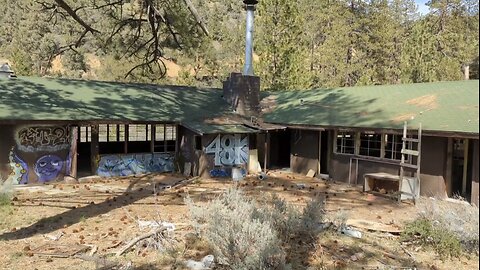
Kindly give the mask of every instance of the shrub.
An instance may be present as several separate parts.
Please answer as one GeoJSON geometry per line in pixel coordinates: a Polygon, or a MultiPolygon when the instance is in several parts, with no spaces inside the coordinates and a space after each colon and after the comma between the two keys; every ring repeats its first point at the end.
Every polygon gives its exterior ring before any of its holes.
{"type": "Polygon", "coordinates": [[[452,233],[460,242],[463,249],[469,252],[474,252],[478,253],[479,249],[479,211],[478,207],[469,204],[463,201],[459,201],[455,203],[447,201],[433,200],[429,199],[420,204],[420,217],[433,221],[435,226],[443,228],[447,231],[452,233]]]}
{"type": "Polygon", "coordinates": [[[12,196],[13,190],[12,192],[13,188],[9,180],[2,182],[2,179],[0,179],[0,207],[5,206],[9,206],[11,203],[12,196]]]}
{"type": "Polygon", "coordinates": [[[420,218],[408,224],[402,234],[402,239],[405,241],[412,241],[425,246],[431,246],[439,255],[449,257],[459,257],[462,251],[462,247],[460,242],[458,238],[451,232],[442,227],[434,225],[431,221],[424,218],[420,218]]]}
{"type": "Polygon", "coordinates": [[[187,198],[187,202],[197,232],[201,234],[210,244],[218,261],[222,265],[226,265],[230,269],[277,269],[283,267],[285,255],[280,248],[281,242],[278,237],[269,218],[265,217],[254,202],[243,195],[241,191],[237,189],[229,189],[219,197],[209,203],[206,207],[202,207],[194,205],[191,199],[187,198]]]}
{"type": "Polygon", "coordinates": [[[441,255],[456,257],[460,256],[462,251],[475,252],[478,254],[479,248],[479,208],[462,201],[454,202],[445,201],[430,199],[426,199],[419,202],[419,215],[416,220],[408,224],[403,235],[404,240],[413,240],[425,245],[430,245],[441,255]]]}
{"type": "Polygon", "coordinates": [[[316,230],[323,219],[323,203],[319,200],[314,200],[306,206],[303,213],[276,196],[263,200],[259,203],[247,197],[238,189],[230,189],[205,206],[196,206],[188,196],[186,202],[189,208],[196,232],[206,240],[212,248],[219,264],[228,269],[286,269],[284,247],[287,242],[306,233],[312,233],[316,230]]]}

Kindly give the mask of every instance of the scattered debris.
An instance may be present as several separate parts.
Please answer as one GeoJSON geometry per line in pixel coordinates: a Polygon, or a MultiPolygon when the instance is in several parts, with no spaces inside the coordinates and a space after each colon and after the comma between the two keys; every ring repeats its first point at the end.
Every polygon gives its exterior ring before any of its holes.
{"type": "Polygon", "coordinates": [[[268,177],[266,174],[262,172],[263,173],[259,173],[257,178],[261,181],[266,180],[268,177]]]}
{"type": "Polygon", "coordinates": [[[78,245],[72,244],[68,245],[64,245],[56,243],[48,243],[30,251],[30,253],[34,255],[51,257],[62,258],[68,258],[73,256],[79,253],[84,252],[90,249],[90,247],[85,245],[78,245]]]}
{"type": "Polygon", "coordinates": [[[191,269],[192,270],[203,270],[212,269],[214,265],[214,256],[212,255],[208,255],[203,258],[202,259],[201,261],[187,260],[185,264],[187,268],[191,269]]]}
{"type": "Polygon", "coordinates": [[[68,184],[77,184],[80,182],[77,179],[71,176],[65,176],[64,178],[64,182],[68,184]]]}
{"type": "Polygon", "coordinates": [[[137,223],[141,230],[143,230],[146,228],[154,228],[165,227],[165,230],[169,232],[171,232],[175,231],[176,228],[174,224],[173,223],[165,222],[150,221],[146,221],[138,220],[137,223]]]}
{"type": "Polygon", "coordinates": [[[346,225],[349,226],[353,227],[370,231],[374,231],[385,232],[395,234],[399,234],[403,231],[402,230],[394,226],[376,222],[366,220],[354,219],[349,219],[346,221],[346,225]]]}
{"type": "Polygon", "coordinates": [[[61,232],[60,232],[54,235],[50,234],[44,235],[42,236],[50,240],[54,241],[58,241],[65,233],[63,231],[61,232]]]}
{"type": "Polygon", "coordinates": [[[296,183],[297,188],[301,189],[305,189],[306,187],[306,185],[302,183],[298,183],[297,185],[296,183]]]}
{"type": "Polygon", "coordinates": [[[79,178],[78,181],[80,183],[89,183],[101,180],[102,178],[99,176],[93,175],[95,176],[90,176],[79,178]]]}
{"type": "Polygon", "coordinates": [[[310,169],[306,175],[306,176],[311,178],[315,177],[316,173],[316,172],[311,169],[310,169]]]}
{"type": "Polygon", "coordinates": [[[341,226],[338,231],[342,234],[348,236],[355,238],[361,239],[362,237],[362,233],[359,231],[358,231],[346,226],[341,226]]]}
{"type": "Polygon", "coordinates": [[[126,245],[118,251],[115,254],[116,257],[120,257],[122,255],[136,244],[141,241],[143,240],[162,233],[167,230],[167,228],[163,226],[151,232],[137,237],[133,239],[126,245]]]}

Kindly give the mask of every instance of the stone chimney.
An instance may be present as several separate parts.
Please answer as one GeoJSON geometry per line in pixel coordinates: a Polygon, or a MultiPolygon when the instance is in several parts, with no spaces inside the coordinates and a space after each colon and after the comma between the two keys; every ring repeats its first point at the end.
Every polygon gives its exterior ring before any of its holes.
{"type": "Polygon", "coordinates": [[[231,73],[230,77],[223,83],[223,98],[232,106],[232,110],[241,115],[246,116],[256,116],[260,111],[260,77],[254,76],[253,63],[254,18],[255,5],[259,2],[256,0],[244,0],[245,8],[247,15],[246,31],[245,64],[243,73],[231,73]]]}
{"type": "Polygon", "coordinates": [[[257,115],[260,111],[260,78],[256,76],[246,76],[240,73],[231,73],[230,77],[223,83],[223,96],[226,101],[232,106],[232,110],[241,115],[246,116],[253,116],[257,115]]]}

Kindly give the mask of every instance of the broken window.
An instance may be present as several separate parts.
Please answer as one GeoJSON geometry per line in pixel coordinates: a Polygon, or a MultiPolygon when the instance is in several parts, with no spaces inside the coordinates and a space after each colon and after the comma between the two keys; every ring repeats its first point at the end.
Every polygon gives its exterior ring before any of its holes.
{"type": "Polygon", "coordinates": [[[176,125],[161,124],[157,124],[156,126],[155,124],[155,145],[154,143],[155,152],[170,152],[175,151],[176,140],[177,136],[176,131],[176,125]]]}
{"type": "Polygon", "coordinates": [[[108,125],[104,124],[100,125],[99,126],[99,142],[107,142],[108,140],[108,125]]]}
{"type": "Polygon", "coordinates": [[[385,158],[393,160],[401,160],[402,140],[402,135],[385,134],[385,158]]]}
{"type": "Polygon", "coordinates": [[[91,140],[91,127],[87,126],[81,126],[79,129],[79,134],[80,142],[90,142],[91,140]]]}
{"type": "Polygon", "coordinates": [[[118,129],[118,125],[114,125],[110,124],[108,126],[108,141],[111,142],[115,142],[119,141],[118,138],[117,133],[118,129]]]}
{"type": "Polygon", "coordinates": [[[349,154],[355,154],[355,133],[353,132],[340,132],[337,134],[336,147],[336,153],[349,154]]]}
{"type": "Polygon", "coordinates": [[[359,155],[365,156],[376,157],[381,157],[382,136],[381,134],[369,133],[361,133],[360,136],[360,140],[359,155]]]}
{"type": "Polygon", "coordinates": [[[137,141],[148,141],[148,139],[150,136],[148,134],[148,125],[140,124],[132,124],[128,126],[128,141],[134,142],[137,141]]]}

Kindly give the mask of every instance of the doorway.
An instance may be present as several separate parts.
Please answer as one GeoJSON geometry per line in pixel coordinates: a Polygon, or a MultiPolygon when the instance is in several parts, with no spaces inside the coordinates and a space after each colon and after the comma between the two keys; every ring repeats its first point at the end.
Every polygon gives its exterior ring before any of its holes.
{"type": "Polygon", "coordinates": [[[473,148],[473,144],[470,143],[468,139],[453,139],[452,166],[452,196],[458,195],[470,201],[471,188],[472,170],[473,148]]]}
{"type": "Polygon", "coordinates": [[[330,132],[328,131],[321,131],[321,138],[320,159],[320,173],[323,174],[328,175],[329,173],[329,168],[330,148],[330,135],[329,137],[330,132]]]}
{"type": "Polygon", "coordinates": [[[269,168],[273,169],[286,168],[290,168],[291,146],[291,134],[290,130],[282,130],[270,133],[269,152],[269,168]]]}

